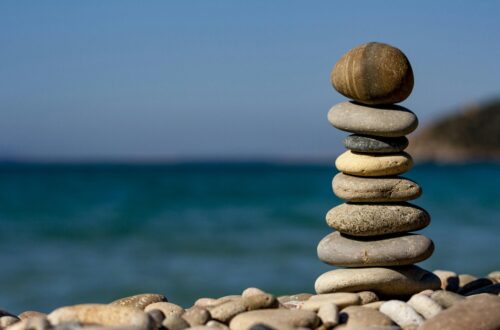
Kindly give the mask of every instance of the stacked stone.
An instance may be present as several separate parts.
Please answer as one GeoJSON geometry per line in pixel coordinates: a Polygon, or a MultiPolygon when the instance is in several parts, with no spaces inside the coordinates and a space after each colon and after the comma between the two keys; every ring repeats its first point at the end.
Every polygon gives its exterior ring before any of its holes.
{"type": "Polygon", "coordinates": [[[331,75],[332,84],[337,91],[353,100],[334,105],[328,113],[329,122],[336,128],[352,133],[343,141],[347,151],[338,157],[335,164],[340,173],[335,176],[332,183],[334,193],[346,202],[330,210],[326,217],[327,224],[337,231],[326,236],[318,245],[318,258],[327,264],[348,268],[333,270],[321,275],[316,281],[315,288],[318,293],[372,291],[384,296],[400,296],[409,295],[428,289],[439,289],[440,280],[432,273],[413,265],[430,257],[434,249],[433,241],[423,235],[408,233],[426,227],[430,222],[430,216],[425,210],[407,202],[421,196],[421,189],[418,184],[399,175],[409,171],[413,164],[411,156],[403,151],[408,145],[408,139],[404,136],[415,130],[418,124],[417,116],[408,109],[394,104],[404,100],[410,95],[414,84],[412,68],[406,56],[398,49],[386,44],[372,42],[359,46],[349,51],[335,65],[331,75]]]}

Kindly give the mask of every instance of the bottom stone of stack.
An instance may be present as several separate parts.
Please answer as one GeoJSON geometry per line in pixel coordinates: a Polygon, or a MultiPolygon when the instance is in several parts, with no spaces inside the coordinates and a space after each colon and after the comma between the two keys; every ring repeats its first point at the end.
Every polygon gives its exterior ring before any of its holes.
{"type": "Polygon", "coordinates": [[[385,268],[379,267],[368,268],[338,269],[327,272],[319,276],[315,283],[315,289],[318,294],[340,292],[349,292],[372,291],[383,296],[402,296],[411,295],[428,289],[435,290],[440,288],[441,282],[439,278],[431,272],[414,265],[409,266],[385,268]]]}

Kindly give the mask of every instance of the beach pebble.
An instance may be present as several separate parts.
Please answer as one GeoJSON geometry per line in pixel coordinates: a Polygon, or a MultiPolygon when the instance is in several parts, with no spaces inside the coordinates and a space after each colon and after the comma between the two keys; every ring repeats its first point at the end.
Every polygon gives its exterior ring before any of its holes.
{"type": "Polygon", "coordinates": [[[159,328],[161,327],[163,322],[165,319],[165,315],[161,310],[157,309],[152,309],[154,310],[147,311],[147,313],[154,322],[155,324],[155,328],[159,328]]]}
{"type": "Polygon", "coordinates": [[[431,318],[441,312],[443,309],[440,305],[429,297],[425,295],[420,294],[416,294],[411,297],[407,304],[420,314],[426,319],[431,318]]]}
{"type": "Polygon", "coordinates": [[[345,267],[395,266],[408,265],[414,264],[424,260],[430,257],[434,250],[434,244],[430,239],[422,235],[412,234],[407,234],[395,236],[376,237],[372,238],[347,236],[343,235],[339,232],[333,232],[321,240],[317,248],[317,253],[320,260],[331,265],[345,267]]]}
{"type": "Polygon", "coordinates": [[[19,318],[15,316],[6,315],[0,317],[0,329],[3,328],[7,328],[7,327],[16,323],[20,321],[20,319],[19,318]]]}
{"type": "Polygon", "coordinates": [[[143,310],[148,305],[157,302],[168,302],[167,298],[163,295],[159,294],[140,294],[131,296],[119,299],[112,302],[109,304],[111,305],[136,308],[143,310]]]}
{"type": "Polygon", "coordinates": [[[33,317],[46,317],[46,315],[47,314],[36,311],[25,311],[18,315],[18,317],[22,320],[33,317]]]}
{"type": "Polygon", "coordinates": [[[458,293],[462,295],[466,295],[470,292],[474,291],[483,287],[490,286],[488,285],[494,284],[492,280],[488,278],[478,278],[468,283],[461,287],[460,288],[457,292],[458,293]]]}
{"type": "Polygon", "coordinates": [[[217,299],[204,297],[196,300],[193,306],[200,307],[204,308],[214,306],[221,303],[217,299]]]}
{"type": "Polygon", "coordinates": [[[333,303],[329,303],[327,304],[323,304],[319,309],[317,314],[320,319],[321,319],[323,325],[328,328],[332,327],[338,324],[339,320],[339,308],[333,303]]]}
{"type": "Polygon", "coordinates": [[[389,154],[367,154],[355,153],[349,150],[348,150],[336,158],[335,165],[338,170],[346,174],[364,177],[372,177],[398,175],[409,171],[413,165],[413,161],[410,155],[404,152],[389,154]]]}
{"type": "Polygon", "coordinates": [[[287,296],[281,296],[277,298],[280,304],[285,308],[291,309],[295,309],[300,308],[301,305],[313,295],[309,293],[298,293],[300,294],[296,294],[287,296]]]}
{"type": "Polygon", "coordinates": [[[390,300],[385,303],[380,307],[379,311],[384,314],[391,318],[396,324],[403,328],[408,327],[413,327],[418,326],[424,322],[424,319],[410,306],[403,301],[395,300],[390,300]]]}
{"type": "Polygon", "coordinates": [[[407,148],[409,143],[408,139],[404,136],[398,137],[380,137],[356,134],[352,134],[345,138],[343,142],[344,146],[348,149],[355,152],[364,153],[395,153],[400,152],[407,148]]]}
{"type": "Polygon", "coordinates": [[[418,120],[416,115],[411,111],[401,106],[393,105],[375,108],[351,102],[343,102],[335,105],[328,111],[328,121],[335,127],[341,130],[353,133],[372,136],[389,137],[401,137],[407,135],[415,130],[418,125],[418,120]]]}
{"type": "Polygon", "coordinates": [[[361,305],[365,305],[370,303],[379,301],[379,299],[377,295],[374,292],[370,291],[362,291],[357,293],[360,298],[360,301],[361,305]]]}
{"type": "Polygon", "coordinates": [[[185,312],[184,308],[181,307],[175,304],[168,302],[158,302],[147,305],[144,310],[144,311],[149,312],[153,310],[159,310],[166,316],[164,317],[168,317],[172,315],[181,315],[185,312]]]}
{"type": "Polygon", "coordinates": [[[243,304],[247,310],[253,310],[269,308],[278,308],[279,304],[278,300],[273,295],[263,292],[262,293],[258,293],[242,295],[242,300],[243,304]]]}
{"type": "Polygon", "coordinates": [[[383,303],[385,303],[385,301],[377,301],[369,303],[363,305],[363,307],[378,310],[383,303]]]}
{"type": "Polygon", "coordinates": [[[379,295],[386,295],[390,296],[401,295],[411,295],[419,292],[425,289],[438,289],[440,285],[439,278],[430,272],[423,269],[417,266],[405,266],[396,268],[378,268],[340,269],[336,269],[325,273],[319,276],[315,283],[315,289],[320,294],[336,292],[349,292],[372,291],[379,295]]]}
{"type": "Polygon", "coordinates": [[[479,294],[483,293],[496,294],[500,294],[500,283],[496,283],[481,287],[475,290],[469,291],[464,295],[466,296],[470,296],[479,294]]]}
{"type": "Polygon", "coordinates": [[[413,88],[414,82],[413,72],[410,64],[407,58],[401,50],[385,43],[373,42],[369,42],[358,46],[350,50],[341,57],[335,65],[331,73],[330,78],[333,86],[338,92],[347,97],[362,103],[371,104],[382,104],[397,103],[406,99],[410,94],[413,88]]]}
{"type": "Polygon", "coordinates": [[[419,294],[424,295],[430,297],[434,292],[434,290],[427,289],[422,291],[418,293],[416,294],[419,294]]]}
{"type": "Polygon", "coordinates": [[[126,307],[118,305],[92,304],[83,304],[79,305],[69,306],[59,308],[51,312],[47,317],[52,324],[56,324],[68,322],[78,322],[84,324],[96,324],[106,326],[136,326],[149,329],[152,325],[151,319],[149,317],[146,313],[136,308],[126,307]]]}
{"type": "Polygon", "coordinates": [[[20,321],[13,324],[6,328],[9,330],[45,330],[52,329],[52,326],[47,318],[42,316],[35,316],[20,321]]]}
{"type": "Polygon", "coordinates": [[[496,330],[500,329],[500,297],[487,294],[480,294],[461,301],[454,304],[449,308],[423,323],[419,329],[420,330],[468,330],[472,329],[477,330],[496,330]]]}
{"type": "Polygon", "coordinates": [[[233,330],[247,330],[258,324],[263,324],[272,328],[278,329],[303,327],[313,329],[321,323],[315,312],[304,310],[271,309],[262,309],[264,310],[259,310],[242,313],[233,318],[230,323],[230,328],[233,330]]]}
{"type": "Polygon", "coordinates": [[[322,294],[311,296],[301,307],[301,309],[311,310],[314,311],[318,311],[322,305],[327,304],[334,304],[341,309],[348,306],[353,305],[359,305],[361,302],[360,296],[356,293],[338,292],[340,293],[336,293],[322,294]]]}
{"type": "Polygon", "coordinates": [[[190,324],[184,319],[181,316],[177,315],[172,315],[170,316],[165,318],[162,323],[163,327],[169,330],[182,330],[190,327],[190,324]]]}
{"type": "Polygon", "coordinates": [[[460,274],[458,275],[459,281],[459,287],[463,287],[469,283],[477,279],[477,277],[469,274],[460,274]]]}
{"type": "Polygon", "coordinates": [[[227,325],[215,320],[211,320],[207,322],[206,326],[209,327],[215,328],[223,330],[230,330],[230,329],[227,325]]]}
{"type": "Polygon", "coordinates": [[[253,287],[249,287],[242,292],[241,297],[243,297],[243,298],[259,294],[267,294],[266,292],[258,288],[253,287]]]}
{"type": "Polygon", "coordinates": [[[242,299],[229,301],[211,308],[210,309],[210,314],[213,319],[227,324],[233,317],[245,311],[246,311],[246,306],[243,301],[243,298],[242,299]]]}
{"type": "Polygon", "coordinates": [[[430,215],[423,209],[409,203],[403,202],[404,203],[380,204],[354,204],[344,203],[333,208],[326,214],[326,221],[329,226],[344,234],[355,236],[374,236],[406,232],[425,228],[430,222],[430,215]]]}
{"type": "Polygon", "coordinates": [[[370,326],[390,326],[394,324],[390,318],[384,314],[376,310],[360,306],[351,306],[344,309],[340,312],[339,319],[340,323],[346,324],[347,328],[354,328],[370,326]]]}
{"type": "Polygon", "coordinates": [[[432,272],[441,279],[441,287],[443,290],[452,291],[454,292],[458,290],[459,286],[459,281],[458,276],[455,272],[444,270],[436,270],[432,272]]]}
{"type": "Polygon", "coordinates": [[[191,327],[193,327],[199,325],[203,325],[208,322],[211,318],[211,316],[210,312],[206,309],[199,307],[192,307],[188,309],[180,316],[184,319],[184,320],[188,322],[191,327]]]}
{"type": "Polygon", "coordinates": [[[500,282],[500,271],[492,271],[494,272],[490,272],[487,276],[489,278],[495,281],[496,282],[500,282]]]}
{"type": "Polygon", "coordinates": [[[422,192],[421,187],[414,181],[401,177],[358,177],[342,173],[338,173],[332,180],[332,189],[336,196],[348,202],[402,202],[418,198],[422,192]]]}
{"type": "Polygon", "coordinates": [[[197,326],[195,326],[188,329],[193,330],[218,330],[220,329],[216,327],[212,327],[201,325],[197,326]]]}
{"type": "Polygon", "coordinates": [[[465,299],[465,297],[459,294],[450,291],[438,290],[431,295],[431,299],[432,299],[445,309],[450,307],[457,302],[461,301],[461,300],[465,299]]]}

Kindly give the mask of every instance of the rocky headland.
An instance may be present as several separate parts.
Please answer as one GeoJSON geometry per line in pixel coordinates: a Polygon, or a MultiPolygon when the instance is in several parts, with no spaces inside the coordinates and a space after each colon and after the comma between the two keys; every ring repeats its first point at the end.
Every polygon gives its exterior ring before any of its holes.
{"type": "Polygon", "coordinates": [[[414,135],[410,137],[410,143],[408,150],[416,161],[423,162],[454,163],[489,161],[500,162],[500,98],[483,104],[471,105],[457,111],[452,111],[446,116],[422,128],[414,135]]]}

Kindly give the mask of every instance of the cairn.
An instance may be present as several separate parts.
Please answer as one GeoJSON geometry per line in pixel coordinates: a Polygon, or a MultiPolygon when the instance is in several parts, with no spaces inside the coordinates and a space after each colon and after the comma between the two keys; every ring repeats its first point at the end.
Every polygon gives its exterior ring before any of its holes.
{"type": "Polygon", "coordinates": [[[352,133],[343,141],[347,151],[338,157],[335,164],[340,173],[335,176],[332,183],[334,194],[346,202],[330,210],[326,216],[327,224],[336,230],[322,239],[317,248],[319,259],[328,264],[347,268],[333,270],[321,275],[314,284],[317,293],[372,291],[386,297],[411,295],[427,289],[439,289],[440,279],[432,273],[413,265],[430,257],[434,249],[433,242],[427,237],[409,232],[419,230],[429,225],[430,217],[426,210],[407,202],[419,197],[422,191],[418,183],[398,175],[408,172],[413,164],[411,156],[403,151],[409,145],[406,136],[417,128],[418,120],[415,114],[402,106],[394,105],[408,98],[413,88],[414,82],[412,69],[407,57],[398,49],[386,44],[373,42],[361,45],[349,51],[335,64],[331,76],[332,85],[338,92],[353,100],[332,106],[328,114],[328,119],[335,128],[352,133]]]}

